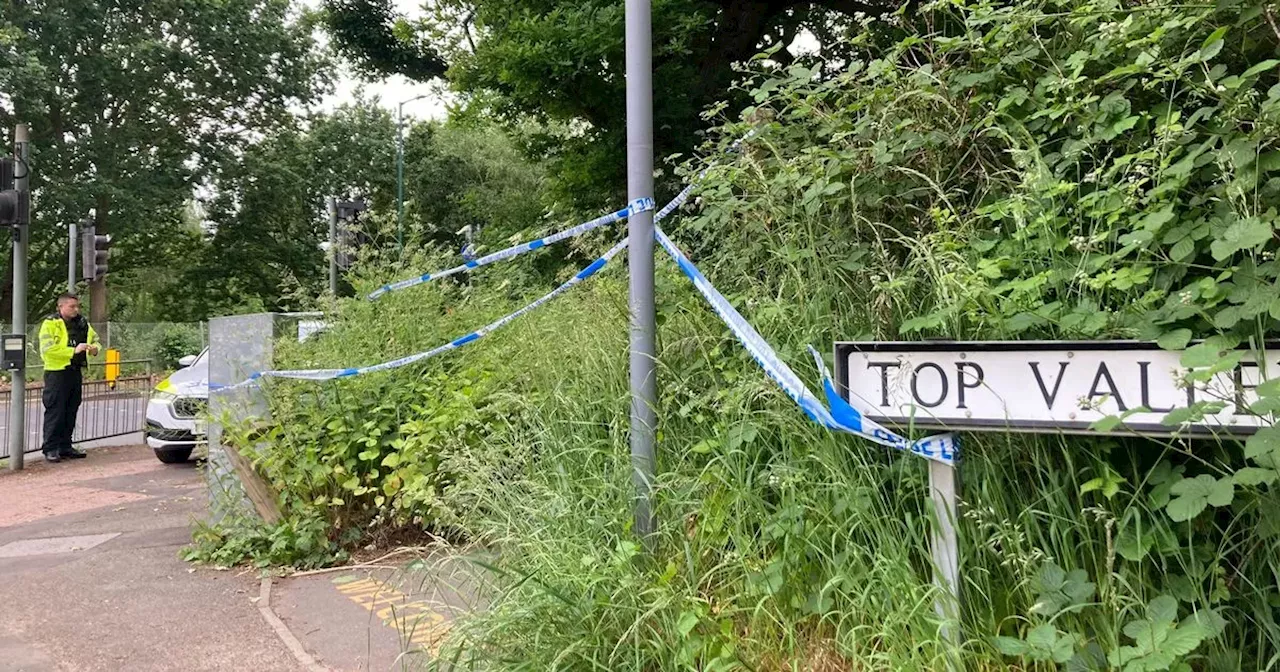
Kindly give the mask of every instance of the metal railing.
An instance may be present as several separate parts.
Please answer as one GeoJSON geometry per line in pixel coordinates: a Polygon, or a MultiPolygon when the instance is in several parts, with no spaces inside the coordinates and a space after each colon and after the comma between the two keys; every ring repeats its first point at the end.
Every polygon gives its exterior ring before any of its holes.
{"type": "MultiPolygon", "coordinates": [[[[113,381],[105,380],[103,363],[91,361],[86,371],[82,391],[82,400],[73,437],[75,443],[99,440],[141,432],[145,425],[145,412],[150,393],[156,383],[150,360],[119,361],[119,376],[113,381]]],[[[24,453],[39,452],[43,439],[43,387],[41,366],[28,367],[28,383],[26,387],[24,453]]],[[[12,402],[12,394],[6,381],[0,392],[0,459],[9,456],[9,408],[12,402]]]]}

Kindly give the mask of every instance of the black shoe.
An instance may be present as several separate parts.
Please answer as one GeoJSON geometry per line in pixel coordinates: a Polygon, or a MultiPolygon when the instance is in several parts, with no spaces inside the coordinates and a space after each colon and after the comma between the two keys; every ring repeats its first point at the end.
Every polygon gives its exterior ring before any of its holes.
{"type": "Polygon", "coordinates": [[[44,456],[45,461],[51,463],[58,463],[62,461],[62,457],[58,454],[54,453],[45,453],[44,456]]]}
{"type": "Polygon", "coordinates": [[[74,448],[58,452],[60,457],[66,459],[70,458],[71,459],[87,458],[87,454],[74,448]]]}

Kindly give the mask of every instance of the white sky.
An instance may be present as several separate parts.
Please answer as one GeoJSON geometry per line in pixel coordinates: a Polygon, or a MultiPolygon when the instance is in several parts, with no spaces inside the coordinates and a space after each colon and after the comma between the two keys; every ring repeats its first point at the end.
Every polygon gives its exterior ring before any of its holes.
{"type": "MultiPolygon", "coordinates": [[[[422,95],[428,96],[404,105],[405,118],[430,119],[442,119],[446,116],[445,99],[441,94],[443,87],[440,83],[430,84],[412,82],[401,76],[397,76],[374,82],[365,82],[353,73],[347,64],[341,62],[334,91],[322,100],[320,106],[324,110],[331,110],[342,104],[352,102],[358,88],[363,86],[366,94],[373,97],[394,114],[400,102],[422,95]]],[[[396,11],[409,17],[415,17],[421,14],[421,0],[393,0],[396,11]]],[[[323,0],[299,0],[302,5],[316,10],[321,6],[323,0]]],[[[323,40],[326,36],[320,33],[319,38],[323,40]]]]}

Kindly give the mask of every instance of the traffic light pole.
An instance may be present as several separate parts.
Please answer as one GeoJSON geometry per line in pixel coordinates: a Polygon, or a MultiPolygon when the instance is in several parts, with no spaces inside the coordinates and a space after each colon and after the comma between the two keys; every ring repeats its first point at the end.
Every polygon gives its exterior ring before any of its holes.
{"type": "MultiPolygon", "coordinates": [[[[29,224],[13,227],[13,274],[12,333],[26,335],[28,266],[27,256],[29,224]]],[[[10,416],[8,426],[9,469],[13,471],[23,470],[26,433],[25,367],[13,370],[11,387],[10,416]]],[[[20,192],[30,190],[30,149],[28,126],[20,124],[15,128],[15,156],[17,160],[15,187],[20,192]]]]}
{"type": "MultiPolygon", "coordinates": [[[[634,214],[629,218],[630,350],[631,415],[630,436],[633,481],[636,489],[635,512],[635,530],[652,546],[657,521],[652,500],[654,474],[656,469],[655,442],[657,396],[655,334],[654,271],[654,232],[653,211],[634,214]]],[[[653,197],[653,172],[651,0],[625,0],[626,105],[628,201],[653,197]]]]}
{"type": "Polygon", "coordinates": [[[75,293],[77,281],[75,267],[77,263],[76,255],[77,237],[78,235],[76,223],[68,223],[68,240],[69,244],[68,257],[68,270],[67,293],[75,293]]]}
{"type": "Polygon", "coordinates": [[[339,276],[338,267],[338,216],[336,199],[332,197],[328,199],[329,221],[329,287],[331,296],[337,297],[338,292],[338,280],[339,276]]]}

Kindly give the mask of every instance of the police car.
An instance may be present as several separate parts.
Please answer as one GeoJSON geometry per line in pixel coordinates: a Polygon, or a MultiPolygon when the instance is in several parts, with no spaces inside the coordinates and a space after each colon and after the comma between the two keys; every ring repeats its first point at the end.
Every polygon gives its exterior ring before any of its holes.
{"type": "Polygon", "coordinates": [[[206,446],[205,418],[208,401],[208,349],[197,355],[190,355],[179,360],[180,369],[161,382],[152,393],[146,409],[146,441],[162,463],[181,463],[188,460],[196,448],[206,446]]]}

